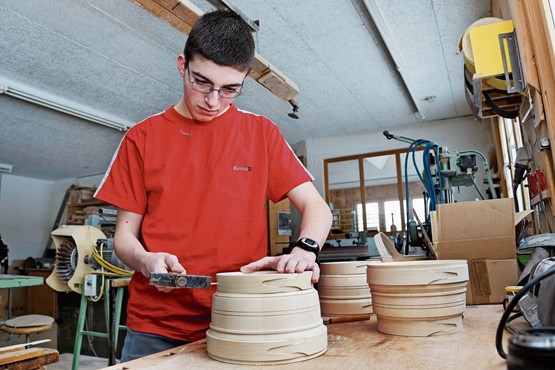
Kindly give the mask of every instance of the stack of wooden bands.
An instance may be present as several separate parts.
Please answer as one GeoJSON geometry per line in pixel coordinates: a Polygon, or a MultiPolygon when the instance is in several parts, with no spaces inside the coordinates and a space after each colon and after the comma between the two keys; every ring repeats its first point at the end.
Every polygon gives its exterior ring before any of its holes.
{"type": "Polygon", "coordinates": [[[320,264],[321,274],[317,287],[320,298],[320,306],[322,315],[327,316],[367,315],[372,313],[372,301],[369,287],[366,279],[367,261],[344,261],[342,262],[329,262],[320,264]]]}
{"type": "Polygon", "coordinates": [[[388,334],[408,336],[425,336],[449,334],[462,330],[462,315],[466,307],[466,287],[468,280],[468,273],[467,260],[428,260],[423,261],[390,262],[378,264],[368,264],[367,274],[368,282],[372,295],[373,310],[376,315],[378,331],[388,334]]]}
{"type": "Polygon", "coordinates": [[[260,272],[245,274],[238,272],[217,274],[218,287],[213,299],[211,328],[207,331],[207,351],[209,356],[216,360],[229,363],[258,365],[263,364],[275,364],[302,361],[319,356],[327,350],[327,329],[323,324],[321,316],[317,291],[313,288],[311,280],[312,273],[308,271],[300,274],[284,274],[272,272],[260,272]]]}

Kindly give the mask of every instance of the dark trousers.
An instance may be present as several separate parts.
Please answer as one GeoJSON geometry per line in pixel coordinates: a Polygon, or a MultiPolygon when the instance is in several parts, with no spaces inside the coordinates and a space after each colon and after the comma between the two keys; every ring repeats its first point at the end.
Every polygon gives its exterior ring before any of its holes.
{"type": "Polygon", "coordinates": [[[127,329],[127,333],[125,339],[123,348],[121,362],[125,362],[177,347],[189,343],[186,342],[154,334],[145,333],[134,331],[130,329],[127,329]]]}

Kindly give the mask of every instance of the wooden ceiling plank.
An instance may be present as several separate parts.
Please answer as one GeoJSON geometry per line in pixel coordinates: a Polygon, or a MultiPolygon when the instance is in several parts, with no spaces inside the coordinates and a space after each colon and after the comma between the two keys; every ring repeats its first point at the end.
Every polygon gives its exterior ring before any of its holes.
{"type": "MultiPolygon", "coordinates": [[[[202,16],[203,12],[191,2],[187,0],[135,0],[133,1],[157,17],[165,21],[183,33],[189,34],[195,22],[202,16]]],[[[280,98],[288,101],[301,93],[298,86],[282,72],[256,52],[253,65],[249,76],[280,98]]]]}

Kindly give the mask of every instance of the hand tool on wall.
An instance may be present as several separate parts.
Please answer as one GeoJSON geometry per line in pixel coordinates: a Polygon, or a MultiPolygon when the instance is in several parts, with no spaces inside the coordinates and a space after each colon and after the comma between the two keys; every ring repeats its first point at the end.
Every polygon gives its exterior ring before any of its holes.
{"type": "Polygon", "coordinates": [[[213,286],[211,276],[188,275],[172,273],[151,273],[149,279],[150,285],[159,286],[178,288],[196,288],[207,289],[213,286]]]}
{"type": "MultiPolygon", "coordinates": [[[[545,172],[549,188],[552,192],[555,191],[555,180],[553,170],[553,165],[551,160],[551,156],[550,149],[551,151],[551,146],[549,138],[540,138],[538,145],[538,150],[542,153],[545,167],[545,172]]],[[[555,216],[555,211],[550,203],[552,210],[552,215],[555,216]]]]}

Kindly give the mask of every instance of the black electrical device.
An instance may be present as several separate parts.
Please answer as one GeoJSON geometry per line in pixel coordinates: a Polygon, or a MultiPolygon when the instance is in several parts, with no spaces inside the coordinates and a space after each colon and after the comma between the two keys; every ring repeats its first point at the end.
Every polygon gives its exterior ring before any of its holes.
{"type": "Polygon", "coordinates": [[[499,323],[496,334],[496,347],[499,355],[503,358],[507,360],[507,368],[510,370],[546,370],[555,368],[555,327],[530,328],[516,333],[509,339],[508,354],[504,351],[502,342],[504,329],[506,324],[510,320],[509,316],[522,297],[530,290],[536,286],[539,282],[555,274],[555,264],[552,267],[530,280],[522,288],[507,305],[499,323]]]}
{"type": "Polygon", "coordinates": [[[7,245],[3,242],[1,235],[0,236],[0,262],[1,270],[3,274],[7,274],[9,265],[8,254],[9,250],[7,245]]]}
{"type": "Polygon", "coordinates": [[[458,160],[458,165],[460,169],[464,172],[467,172],[468,169],[470,169],[474,172],[478,170],[477,166],[477,162],[476,155],[460,155],[459,159],[458,160]]]}
{"type": "Polygon", "coordinates": [[[548,369],[555,369],[555,327],[547,327],[545,328],[531,328],[515,335],[509,339],[508,349],[507,364],[508,369],[513,370],[548,369]]]}

